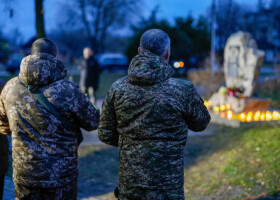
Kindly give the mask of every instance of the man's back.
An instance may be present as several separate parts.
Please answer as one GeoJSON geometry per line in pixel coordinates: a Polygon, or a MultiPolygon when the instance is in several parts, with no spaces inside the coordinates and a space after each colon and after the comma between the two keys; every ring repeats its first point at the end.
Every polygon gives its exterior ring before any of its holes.
{"type": "Polygon", "coordinates": [[[82,93],[76,85],[64,79],[67,73],[63,65],[53,56],[43,53],[25,57],[22,62],[19,76],[9,81],[1,93],[1,121],[7,120],[11,129],[13,154],[13,176],[15,183],[17,183],[31,187],[60,187],[72,182],[76,179],[78,174],[77,145],[77,139],[75,135],[80,132],[80,127],[90,130],[97,128],[99,115],[97,110],[93,107],[89,101],[82,93]],[[74,125],[74,129],[65,126],[58,117],[50,113],[33,95],[25,84],[35,86],[37,86],[47,99],[62,116],[66,118],[74,125]],[[6,113],[6,117],[2,112],[4,109],[6,113]]]}
{"type": "MultiPolygon", "coordinates": [[[[119,173],[119,189],[121,193],[133,198],[139,198],[146,199],[141,195],[145,195],[142,190],[158,190],[165,191],[166,195],[172,196],[176,199],[181,199],[181,189],[184,183],[183,171],[183,151],[187,137],[188,128],[197,131],[204,130],[210,119],[209,114],[198,94],[191,83],[177,79],[171,78],[173,73],[171,67],[163,61],[160,57],[155,55],[148,51],[144,51],[133,59],[129,67],[128,76],[121,79],[114,84],[108,93],[104,103],[99,130],[99,137],[104,142],[119,147],[120,154],[119,173]],[[173,191],[178,189],[180,192],[169,194],[168,190],[173,191]]],[[[158,195],[155,199],[159,199],[158,195]]]]}

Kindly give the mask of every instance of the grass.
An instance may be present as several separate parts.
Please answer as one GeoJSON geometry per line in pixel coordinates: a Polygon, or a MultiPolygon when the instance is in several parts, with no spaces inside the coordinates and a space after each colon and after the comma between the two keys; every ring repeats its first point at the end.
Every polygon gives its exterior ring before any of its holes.
{"type": "MultiPolygon", "coordinates": [[[[100,74],[99,87],[97,91],[96,92],[96,98],[100,99],[105,98],[106,95],[108,90],[115,81],[122,77],[126,76],[126,71],[119,71],[121,72],[116,72],[112,73],[108,72],[104,72],[100,74]]],[[[17,75],[11,75],[7,76],[0,76],[0,79],[4,80],[6,82],[12,78],[13,78],[17,75]]],[[[80,75],[73,75],[73,81],[77,84],[79,84],[80,75]]],[[[69,77],[70,76],[65,77],[68,79],[69,77]]]]}
{"type": "Polygon", "coordinates": [[[97,196],[108,193],[114,190],[118,183],[118,153],[117,148],[113,148],[108,146],[98,145],[91,145],[89,146],[83,146],[79,148],[79,165],[80,169],[79,180],[79,198],[91,196],[97,196]]]}
{"type": "MultiPolygon", "coordinates": [[[[205,138],[205,143],[211,146],[207,149],[203,150],[208,152],[197,159],[196,163],[185,169],[185,190],[187,199],[238,199],[258,195],[262,193],[272,194],[280,190],[280,133],[278,127],[260,127],[249,129],[232,129],[224,127],[217,130],[220,134],[205,138]]],[[[191,138],[193,144],[200,144],[202,138],[191,138]]]]}
{"type": "MultiPolygon", "coordinates": [[[[217,127],[214,135],[206,136],[190,137],[185,150],[185,191],[186,199],[195,200],[220,199],[232,200],[255,196],[264,193],[268,195],[272,194],[280,190],[280,133],[278,127],[272,127],[264,126],[262,127],[233,129],[226,127],[217,127]]],[[[80,148],[79,152],[80,156],[80,175],[79,179],[80,183],[80,197],[85,197],[94,196],[103,199],[111,200],[114,199],[112,192],[117,183],[117,168],[118,156],[117,149],[106,146],[86,146],[80,148]]]]}
{"type": "MultiPolygon", "coordinates": [[[[124,71],[120,71],[122,72],[113,73],[105,72],[100,74],[99,87],[95,94],[97,99],[104,98],[106,95],[108,90],[115,81],[122,77],[126,76],[126,72],[124,71]]],[[[73,77],[73,81],[78,84],[79,84],[79,80],[80,76],[78,75],[74,75],[73,77]]]]}

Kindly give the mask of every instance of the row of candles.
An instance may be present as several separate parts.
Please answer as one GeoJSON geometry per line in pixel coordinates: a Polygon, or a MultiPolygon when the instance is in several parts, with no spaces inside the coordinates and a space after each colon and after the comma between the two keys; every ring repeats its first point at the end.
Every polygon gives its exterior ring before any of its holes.
{"type": "Polygon", "coordinates": [[[244,122],[261,121],[265,121],[280,120],[280,112],[276,110],[272,111],[256,111],[237,113],[239,114],[234,113],[231,109],[231,108],[230,104],[223,105],[217,106],[212,106],[212,105],[211,101],[205,101],[204,104],[207,108],[209,110],[213,110],[215,113],[216,114],[223,118],[227,118],[229,120],[238,120],[244,122]]]}

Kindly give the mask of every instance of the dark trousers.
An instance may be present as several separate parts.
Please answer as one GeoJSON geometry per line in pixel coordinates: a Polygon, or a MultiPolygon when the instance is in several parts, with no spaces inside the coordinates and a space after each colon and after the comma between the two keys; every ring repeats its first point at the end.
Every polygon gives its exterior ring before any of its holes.
{"type": "Polygon", "coordinates": [[[76,200],[77,198],[78,187],[77,186],[77,181],[74,182],[74,183],[66,185],[66,186],[55,188],[48,188],[30,187],[18,184],[15,183],[15,194],[16,200],[76,200]]]}
{"type": "Polygon", "coordinates": [[[165,190],[152,190],[136,188],[130,188],[132,189],[126,188],[126,190],[121,189],[120,191],[116,191],[115,189],[115,194],[118,198],[118,200],[183,200],[185,199],[184,195],[184,191],[183,186],[181,188],[165,190]]]}
{"type": "Polygon", "coordinates": [[[1,176],[0,177],[0,200],[4,199],[3,198],[4,182],[5,176],[5,175],[1,176]]]}

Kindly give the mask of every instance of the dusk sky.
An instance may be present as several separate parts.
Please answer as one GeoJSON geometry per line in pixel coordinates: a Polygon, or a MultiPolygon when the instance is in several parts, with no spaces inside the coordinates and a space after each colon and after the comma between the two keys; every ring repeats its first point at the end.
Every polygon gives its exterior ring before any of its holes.
{"type": "MultiPolygon", "coordinates": [[[[35,33],[34,0],[16,0],[14,5],[15,9],[14,17],[11,20],[8,16],[8,12],[3,4],[3,0],[0,0],[0,25],[3,32],[10,35],[14,32],[13,30],[17,27],[19,32],[23,35],[22,40],[25,41],[32,37],[35,33]]],[[[157,5],[159,5],[159,12],[158,14],[159,18],[167,18],[171,22],[176,17],[180,16],[184,17],[191,13],[195,18],[201,15],[205,15],[211,3],[211,0],[144,0],[143,9],[143,16],[148,16],[153,8],[157,5]]],[[[66,0],[45,0],[45,15],[46,31],[48,32],[54,29],[56,25],[55,20],[56,22],[58,4],[66,0]]],[[[237,0],[235,1],[241,4],[244,4],[254,9],[258,1],[259,0],[237,0]]]]}

